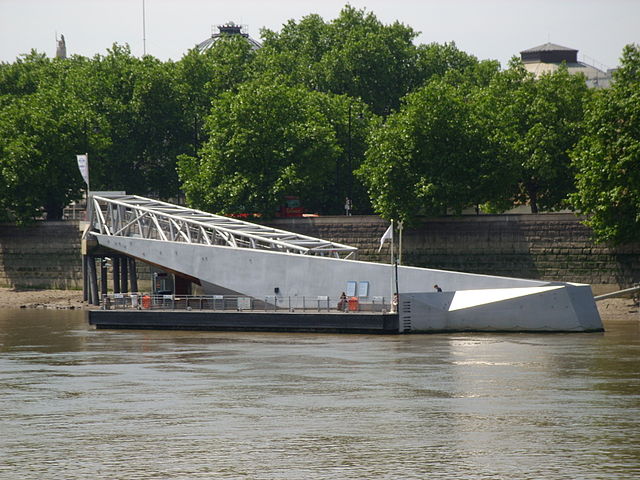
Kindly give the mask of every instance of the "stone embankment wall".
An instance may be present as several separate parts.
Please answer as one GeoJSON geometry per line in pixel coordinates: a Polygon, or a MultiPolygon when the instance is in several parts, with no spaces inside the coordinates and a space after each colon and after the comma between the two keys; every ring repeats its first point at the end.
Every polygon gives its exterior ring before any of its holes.
{"type": "MultiPolygon", "coordinates": [[[[439,269],[524,278],[567,281],[594,284],[594,290],[613,290],[640,282],[640,244],[620,246],[616,248],[595,244],[591,239],[591,230],[580,223],[573,214],[542,214],[538,215],[485,215],[426,219],[418,225],[404,230],[403,241],[403,264],[439,269]]],[[[385,244],[381,253],[377,253],[380,239],[389,224],[375,216],[349,217],[342,216],[301,219],[282,219],[271,222],[273,226],[360,247],[357,259],[389,262],[389,243],[385,244]]]]}
{"type": "MultiPolygon", "coordinates": [[[[590,230],[584,226],[571,214],[543,214],[539,215],[486,215],[427,219],[415,227],[405,229],[403,237],[403,264],[485,274],[549,280],[569,281],[593,284],[596,292],[624,287],[640,282],[640,244],[611,248],[605,245],[598,245],[590,240],[590,230]]],[[[11,286],[47,288],[82,288],[82,282],[79,227],[76,222],[41,222],[27,227],[0,225],[0,286],[11,286]]],[[[389,223],[374,216],[337,216],[296,219],[279,219],[268,223],[272,226],[359,247],[358,260],[389,262],[389,243],[378,254],[379,241],[389,223]]],[[[148,276],[145,267],[139,265],[140,276],[148,276]]]]}
{"type": "Polygon", "coordinates": [[[81,233],[77,222],[40,222],[24,227],[0,224],[0,287],[22,287],[56,289],[82,289],[81,233]]]}
{"type": "MultiPolygon", "coordinates": [[[[52,221],[50,222],[37,222],[31,225],[20,227],[13,225],[0,224],[0,287],[16,287],[21,288],[82,290],[83,285],[82,270],[81,241],[82,231],[78,221],[52,221]]],[[[152,273],[150,267],[137,261],[138,286],[147,291],[151,288],[151,279],[152,273]]],[[[113,284],[111,270],[108,277],[108,287],[112,290],[113,284]]]]}

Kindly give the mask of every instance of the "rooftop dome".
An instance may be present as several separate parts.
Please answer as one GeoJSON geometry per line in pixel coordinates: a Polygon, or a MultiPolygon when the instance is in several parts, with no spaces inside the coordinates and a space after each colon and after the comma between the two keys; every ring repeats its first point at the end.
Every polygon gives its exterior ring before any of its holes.
{"type": "Polygon", "coordinates": [[[551,43],[546,43],[542,45],[524,50],[520,52],[522,61],[526,70],[538,77],[544,74],[556,72],[564,62],[570,74],[581,73],[586,77],[587,86],[595,88],[605,88],[611,85],[612,77],[611,72],[607,72],[598,68],[578,60],[578,50],[551,43]]]}
{"type": "Polygon", "coordinates": [[[520,52],[522,61],[526,63],[531,62],[556,63],[566,62],[568,63],[577,63],[577,56],[578,50],[551,43],[545,43],[545,44],[525,50],[520,52]]]}
{"type": "Polygon", "coordinates": [[[251,38],[248,34],[244,32],[245,28],[231,21],[221,25],[217,25],[218,33],[212,33],[211,37],[198,44],[196,47],[201,53],[209,49],[221,38],[225,36],[239,35],[245,38],[254,50],[261,48],[262,45],[257,41],[251,38]]]}

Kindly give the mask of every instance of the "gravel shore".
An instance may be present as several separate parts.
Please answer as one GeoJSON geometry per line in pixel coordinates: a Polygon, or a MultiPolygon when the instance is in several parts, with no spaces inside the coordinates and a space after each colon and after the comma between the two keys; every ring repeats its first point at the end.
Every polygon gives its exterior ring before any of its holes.
{"type": "Polygon", "coordinates": [[[82,291],[74,290],[19,290],[8,288],[0,288],[0,308],[40,308],[63,309],[82,309],[86,307],[82,300],[83,296],[82,291]]]}
{"type": "MultiPolygon", "coordinates": [[[[82,301],[82,292],[75,290],[17,290],[9,288],[0,288],[0,308],[40,308],[63,309],[84,309],[89,308],[82,301]]],[[[630,298],[613,298],[596,302],[603,322],[614,321],[640,321],[640,313],[638,305],[630,298]]]]}

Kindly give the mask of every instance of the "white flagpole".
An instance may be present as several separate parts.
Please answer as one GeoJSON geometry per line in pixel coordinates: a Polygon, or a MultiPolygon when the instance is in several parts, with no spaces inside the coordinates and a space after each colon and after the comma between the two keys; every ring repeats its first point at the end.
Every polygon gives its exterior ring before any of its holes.
{"type": "Polygon", "coordinates": [[[89,165],[88,152],[86,153],[87,161],[87,206],[88,204],[87,213],[89,222],[92,222],[92,204],[90,203],[91,199],[90,192],[90,169],[89,165]]]}
{"type": "Polygon", "coordinates": [[[86,185],[87,183],[86,192],[86,211],[87,219],[90,223],[92,221],[91,216],[90,190],[90,182],[89,165],[88,152],[85,153],[86,163],[86,185]]]}
{"type": "Polygon", "coordinates": [[[394,305],[395,299],[394,277],[395,275],[394,252],[394,221],[392,218],[390,227],[391,229],[391,241],[390,256],[391,276],[390,278],[391,282],[391,293],[392,305],[391,307],[392,311],[396,311],[396,306],[394,305]]]}
{"type": "Polygon", "coordinates": [[[143,37],[143,56],[146,56],[146,19],[145,4],[145,0],[143,0],[142,3],[142,17],[143,37]]]}
{"type": "Polygon", "coordinates": [[[88,153],[85,153],[85,154],[87,161],[87,196],[89,196],[90,188],[90,181],[89,166],[88,153]]]}
{"type": "MultiPolygon", "coordinates": [[[[398,265],[402,265],[402,242],[403,226],[403,222],[401,219],[398,224],[399,243],[398,260],[394,267],[395,272],[395,292],[397,301],[399,302],[399,286],[398,265]]],[[[400,307],[398,305],[397,309],[400,307]]]]}

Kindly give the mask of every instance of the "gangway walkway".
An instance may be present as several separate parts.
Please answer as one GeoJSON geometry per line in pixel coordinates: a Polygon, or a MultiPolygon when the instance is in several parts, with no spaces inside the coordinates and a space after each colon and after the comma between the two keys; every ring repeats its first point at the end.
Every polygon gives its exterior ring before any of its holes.
{"type": "Polygon", "coordinates": [[[92,195],[91,231],[108,236],[149,239],[194,244],[226,246],[237,248],[259,249],[306,255],[327,256],[338,258],[353,258],[358,248],[341,244],[223,216],[134,195],[92,195]]]}

